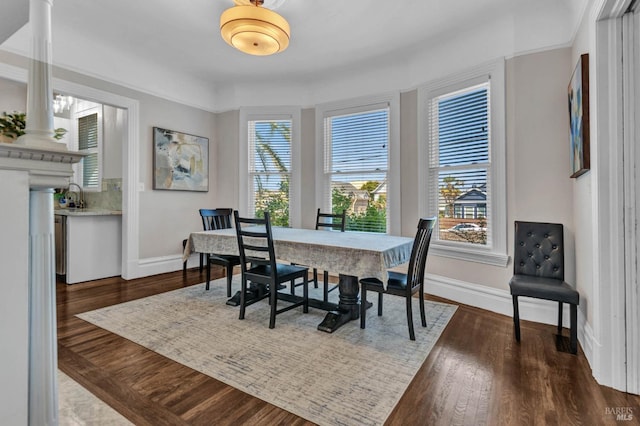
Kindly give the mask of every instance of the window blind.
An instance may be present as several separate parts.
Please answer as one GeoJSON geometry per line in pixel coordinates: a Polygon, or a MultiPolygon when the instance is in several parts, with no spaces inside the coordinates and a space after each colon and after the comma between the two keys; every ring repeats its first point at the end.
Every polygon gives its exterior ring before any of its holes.
{"type": "Polygon", "coordinates": [[[291,134],[292,120],[254,120],[248,122],[249,160],[249,172],[252,183],[251,206],[256,217],[262,217],[265,210],[270,212],[272,224],[278,226],[289,226],[289,186],[291,174],[291,134]]]}
{"type": "Polygon", "coordinates": [[[438,238],[444,240],[487,245],[490,216],[490,151],[489,82],[469,88],[437,97],[431,101],[429,122],[431,127],[430,154],[429,159],[430,205],[437,206],[440,219],[438,238]],[[472,223],[477,225],[473,230],[458,231],[460,223],[472,223]]]}
{"type": "Polygon", "coordinates": [[[84,116],[78,118],[78,147],[81,152],[87,153],[82,162],[82,187],[97,187],[99,183],[99,166],[98,145],[99,141],[98,124],[98,114],[95,113],[84,116]]]}
{"type": "Polygon", "coordinates": [[[375,232],[386,232],[386,184],[389,160],[389,107],[360,112],[325,117],[324,128],[325,132],[324,169],[332,194],[332,210],[337,213],[346,208],[348,214],[346,229],[375,232]]]}

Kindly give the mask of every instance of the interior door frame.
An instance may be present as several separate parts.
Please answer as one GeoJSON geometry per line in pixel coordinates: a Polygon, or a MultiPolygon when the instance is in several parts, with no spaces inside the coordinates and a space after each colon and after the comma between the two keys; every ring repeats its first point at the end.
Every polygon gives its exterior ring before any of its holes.
{"type": "Polygon", "coordinates": [[[640,188],[640,174],[637,170],[640,166],[640,150],[637,146],[637,140],[640,135],[640,76],[640,9],[639,4],[636,0],[632,10],[623,16],[623,91],[633,96],[625,96],[623,107],[623,123],[624,165],[623,169],[625,186],[624,202],[625,216],[625,283],[626,305],[625,315],[626,327],[626,348],[627,392],[640,394],[640,285],[638,281],[640,274],[640,262],[638,258],[640,251],[640,198],[637,193],[640,188]]]}
{"type": "MultiPolygon", "coordinates": [[[[127,279],[137,278],[139,274],[138,266],[139,248],[139,193],[138,189],[139,175],[139,101],[137,100],[58,78],[52,78],[52,89],[74,96],[103,104],[107,104],[127,111],[127,122],[126,139],[122,152],[123,171],[122,202],[122,278],[127,279]]],[[[26,84],[28,79],[28,69],[0,63],[0,77],[26,84]]]]}

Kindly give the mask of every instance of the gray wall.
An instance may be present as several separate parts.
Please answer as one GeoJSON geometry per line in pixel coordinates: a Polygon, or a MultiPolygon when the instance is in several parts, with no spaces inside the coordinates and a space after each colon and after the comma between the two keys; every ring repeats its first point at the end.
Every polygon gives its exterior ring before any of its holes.
{"type": "MultiPolygon", "coordinates": [[[[571,285],[575,283],[574,235],[572,193],[570,174],[566,89],[570,70],[571,50],[566,48],[515,57],[506,62],[507,130],[507,201],[508,253],[513,254],[513,220],[546,221],[564,223],[566,230],[566,279],[571,285]]],[[[417,194],[422,190],[419,185],[418,172],[419,165],[417,124],[418,98],[416,89],[401,94],[400,102],[401,118],[401,205],[402,235],[413,236],[420,213],[417,194]]],[[[427,272],[471,284],[507,290],[513,266],[501,267],[434,256],[429,256],[427,272]]],[[[315,142],[315,128],[314,109],[303,109],[302,120],[302,173],[303,186],[302,203],[303,227],[313,227],[315,215],[315,142]]],[[[224,144],[219,146],[218,163],[230,169],[238,163],[238,142],[239,114],[228,112],[217,116],[219,134],[226,127],[224,144]]],[[[228,197],[230,203],[237,205],[239,190],[232,191],[225,189],[224,199],[228,197]]],[[[236,169],[232,172],[236,175],[240,172],[236,169]]]]}

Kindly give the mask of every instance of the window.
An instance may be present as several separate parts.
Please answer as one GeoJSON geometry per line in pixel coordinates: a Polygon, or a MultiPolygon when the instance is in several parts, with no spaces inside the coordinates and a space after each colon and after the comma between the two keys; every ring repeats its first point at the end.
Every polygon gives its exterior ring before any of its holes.
{"type": "Polygon", "coordinates": [[[78,110],[75,115],[77,122],[77,143],[78,151],[86,155],[75,170],[75,179],[77,183],[85,189],[101,190],[102,170],[102,106],[86,101],[78,101],[78,110]]]}
{"type": "Polygon", "coordinates": [[[389,233],[389,218],[390,206],[399,192],[392,194],[395,184],[395,178],[390,174],[393,142],[392,124],[394,113],[392,103],[398,100],[393,97],[391,101],[371,103],[353,107],[338,108],[324,107],[319,109],[323,150],[320,180],[323,186],[319,192],[323,198],[319,204],[335,213],[347,211],[346,230],[389,233]]]}
{"type": "Polygon", "coordinates": [[[487,226],[489,219],[486,215],[486,206],[491,195],[487,185],[488,172],[490,167],[489,148],[489,113],[489,83],[483,84],[433,98],[429,107],[432,140],[429,144],[429,181],[439,183],[429,186],[429,198],[437,200],[439,223],[437,239],[487,245],[487,226]],[[458,226],[472,224],[476,226],[458,226]]]}
{"type": "Polygon", "coordinates": [[[299,198],[300,181],[298,168],[299,148],[297,125],[299,121],[299,110],[288,114],[263,112],[258,110],[254,112],[243,109],[241,113],[242,134],[246,136],[246,142],[242,144],[246,149],[246,153],[242,149],[241,166],[246,171],[241,184],[247,189],[246,204],[241,203],[240,211],[254,217],[262,217],[265,211],[270,212],[272,226],[299,226],[299,209],[296,202],[299,198]]]}
{"type": "Polygon", "coordinates": [[[504,65],[501,61],[460,76],[455,77],[426,86],[419,90],[420,114],[422,122],[420,149],[422,160],[420,165],[422,186],[421,199],[421,210],[425,215],[438,217],[438,225],[432,241],[435,254],[505,266],[507,261],[506,250],[506,209],[504,117],[504,65]]]}
{"type": "Polygon", "coordinates": [[[265,210],[270,213],[272,226],[289,226],[289,204],[290,196],[289,191],[291,176],[291,120],[253,120],[248,123],[249,152],[250,156],[249,165],[249,173],[252,186],[250,191],[252,212],[255,217],[263,217],[265,210]]]}
{"type": "Polygon", "coordinates": [[[98,117],[98,113],[95,113],[78,118],[78,144],[80,152],[87,153],[82,162],[82,186],[87,187],[97,187],[99,180],[99,166],[98,143],[98,133],[97,129],[98,117]]]}

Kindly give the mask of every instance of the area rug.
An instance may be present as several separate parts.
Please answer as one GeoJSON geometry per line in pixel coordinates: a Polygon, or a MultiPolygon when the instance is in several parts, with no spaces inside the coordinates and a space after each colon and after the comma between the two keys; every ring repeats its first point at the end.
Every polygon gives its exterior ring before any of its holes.
{"type": "MultiPolygon", "coordinates": [[[[277,316],[275,329],[268,329],[269,304],[266,299],[247,308],[245,320],[238,320],[238,308],[226,305],[225,279],[211,283],[209,292],[201,284],[81,314],[77,316],[160,354],[254,396],[320,425],[382,425],[403,394],[456,310],[456,306],[426,301],[428,328],[420,327],[418,300],[414,300],[415,341],[409,341],[404,301],[401,297],[385,296],[384,316],[378,318],[375,306],[368,311],[366,330],[359,329],[359,321],[351,321],[332,334],[318,331],[316,327],[327,312],[311,308],[309,314],[303,314],[301,307],[277,316]]],[[[239,288],[239,276],[234,278],[234,289],[239,288]]],[[[310,295],[321,299],[321,292],[310,295]]]]}

